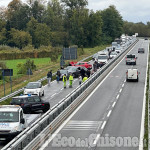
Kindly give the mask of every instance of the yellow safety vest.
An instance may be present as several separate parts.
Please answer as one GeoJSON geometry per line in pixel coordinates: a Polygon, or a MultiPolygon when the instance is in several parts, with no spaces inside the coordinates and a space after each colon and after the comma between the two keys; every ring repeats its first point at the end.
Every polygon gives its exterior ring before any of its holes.
{"type": "Polygon", "coordinates": [[[69,77],[69,81],[73,81],[73,76],[71,74],[69,77]]]}
{"type": "Polygon", "coordinates": [[[84,82],[89,78],[85,77],[83,78],[83,82],[84,82]]]}

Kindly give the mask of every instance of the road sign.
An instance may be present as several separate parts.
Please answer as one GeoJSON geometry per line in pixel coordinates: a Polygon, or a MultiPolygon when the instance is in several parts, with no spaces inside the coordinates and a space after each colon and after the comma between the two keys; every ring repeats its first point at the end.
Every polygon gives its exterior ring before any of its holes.
{"type": "Polygon", "coordinates": [[[73,48],[63,48],[63,55],[62,53],[64,60],[70,60],[77,59],[77,48],[75,47],[71,47],[73,48]]]}
{"type": "Polygon", "coordinates": [[[2,76],[13,76],[13,69],[2,69],[2,76]]]}

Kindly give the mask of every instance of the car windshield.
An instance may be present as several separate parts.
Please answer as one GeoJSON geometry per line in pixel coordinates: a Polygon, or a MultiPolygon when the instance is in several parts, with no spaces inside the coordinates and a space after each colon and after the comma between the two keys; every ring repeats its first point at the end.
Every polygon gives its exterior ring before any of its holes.
{"type": "Polygon", "coordinates": [[[135,58],[135,55],[127,55],[127,58],[135,58]]]}
{"type": "Polygon", "coordinates": [[[40,84],[38,83],[28,83],[26,88],[29,89],[33,89],[40,88],[40,84]]]}
{"type": "Polygon", "coordinates": [[[97,59],[107,59],[108,57],[104,55],[105,56],[102,55],[97,57],[99,58],[97,59]]]}
{"type": "Polygon", "coordinates": [[[62,74],[66,74],[67,72],[67,70],[60,70],[61,75],[62,74]]]}
{"type": "Polygon", "coordinates": [[[0,122],[18,122],[19,120],[19,116],[18,112],[0,112],[0,122]]]}
{"type": "Polygon", "coordinates": [[[13,104],[20,104],[24,101],[20,98],[13,98],[12,101],[13,104]]]}
{"type": "Polygon", "coordinates": [[[76,71],[77,68],[76,67],[72,67],[67,71],[70,72],[76,71]]]}

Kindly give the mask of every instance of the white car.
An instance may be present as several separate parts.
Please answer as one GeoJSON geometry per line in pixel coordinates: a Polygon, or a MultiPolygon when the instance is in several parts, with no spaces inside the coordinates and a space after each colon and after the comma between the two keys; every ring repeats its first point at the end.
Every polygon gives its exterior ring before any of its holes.
{"type": "Polygon", "coordinates": [[[29,94],[33,95],[44,96],[44,88],[41,83],[42,82],[29,82],[25,88],[24,91],[24,95],[28,95],[29,94]]]}
{"type": "Polygon", "coordinates": [[[121,53],[122,49],[121,47],[116,47],[115,50],[115,52],[120,53],[121,53]]]}
{"type": "Polygon", "coordinates": [[[138,69],[128,69],[126,73],[126,81],[131,81],[129,80],[136,81],[138,82],[139,77],[138,76],[139,74],[138,69]]]}
{"type": "Polygon", "coordinates": [[[111,59],[117,56],[119,54],[115,51],[112,51],[110,54],[110,59],[111,59]]]}

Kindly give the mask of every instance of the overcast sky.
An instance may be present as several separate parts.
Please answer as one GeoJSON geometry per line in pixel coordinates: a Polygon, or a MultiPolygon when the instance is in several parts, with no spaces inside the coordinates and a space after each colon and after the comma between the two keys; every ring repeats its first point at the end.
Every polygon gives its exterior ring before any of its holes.
{"type": "MultiPolygon", "coordinates": [[[[88,0],[88,7],[89,9],[93,9],[94,11],[98,10],[102,10],[109,7],[111,5],[115,5],[117,9],[123,18],[123,20],[128,20],[126,21],[137,23],[135,22],[139,22],[148,23],[146,22],[150,21],[150,0],[88,0]]],[[[0,6],[7,6],[10,1],[13,1],[11,0],[0,0],[0,6]]],[[[25,1],[27,0],[23,0],[21,1],[25,1]]]]}

